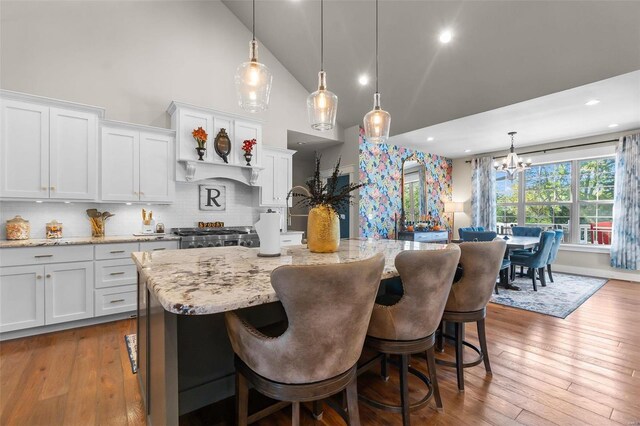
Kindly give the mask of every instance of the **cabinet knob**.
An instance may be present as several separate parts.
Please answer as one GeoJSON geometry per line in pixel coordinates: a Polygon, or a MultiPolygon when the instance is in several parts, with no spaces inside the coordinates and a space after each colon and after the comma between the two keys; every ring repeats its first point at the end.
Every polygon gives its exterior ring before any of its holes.
{"type": "Polygon", "coordinates": [[[50,190],[55,191],[56,189],[56,187],[55,186],[51,186],[50,189],[50,190]]]}
{"type": "Polygon", "coordinates": [[[46,278],[51,278],[51,274],[46,274],[46,278]]]}
{"type": "Polygon", "coordinates": [[[41,190],[45,190],[49,189],[45,186],[41,187],[41,190]]]}
{"type": "Polygon", "coordinates": [[[42,279],[42,275],[37,275],[36,278],[38,279],[42,279]]]}
{"type": "Polygon", "coordinates": [[[138,195],[138,192],[134,191],[134,193],[133,191],[134,195],[138,195]]]}

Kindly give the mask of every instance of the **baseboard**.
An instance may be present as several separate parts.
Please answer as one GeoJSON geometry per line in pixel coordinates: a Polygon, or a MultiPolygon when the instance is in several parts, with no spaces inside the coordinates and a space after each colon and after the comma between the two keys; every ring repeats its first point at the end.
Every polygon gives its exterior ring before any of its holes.
{"type": "Polygon", "coordinates": [[[610,279],[616,279],[636,282],[640,284],[640,272],[635,271],[633,272],[629,272],[606,270],[595,268],[590,268],[571,266],[569,265],[553,264],[551,269],[555,272],[565,273],[588,276],[610,279]]]}
{"type": "Polygon", "coordinates": [[[130,312],[127,312],[110,315],[91,318],[70,322],[37,327],[0,333],[0,341],[2,341],[31,336],[58,331],[110,322],[125,319],[132,318],[136,316],[135,310],[130,312]]]}

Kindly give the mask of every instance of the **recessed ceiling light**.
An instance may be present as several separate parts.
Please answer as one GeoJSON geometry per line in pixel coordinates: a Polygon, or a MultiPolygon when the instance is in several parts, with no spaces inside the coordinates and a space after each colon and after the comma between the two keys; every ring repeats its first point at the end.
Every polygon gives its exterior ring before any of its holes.
{"type": "Polygon", "coordinates": [[[444,44],[448,43],[452,40],[453,34],[451,30],[450,29],[446,29],[441,32],[439,36],[439,41],[444,44]]]}
{"type": "Polygon", "coordinates": [[[609,128],[613,128],[618,127],[618,124],[617,123],[613,123],[608,126],[609,128]]]}
{"type": "Polygon", "coordinates": [[[465,149],[464,152],[467,153],[471,152],[471,149],[465,149]]]}
{"type": "Polygon", "coordinates": [[[305,145],[308,143],[306,142],[298,142],[297,145],[301,145],[299,146],[305,145]]]}
{"type": "Polygon", "coordinates": [[[38,200],[34,202],[38,203],[42,203],[44,201],[38,200]]]}
{"type": "Polygon", "coordinates": [[[128,202],[124,204],[128,205],[132,205],[132,203],[128,202]]]}
{"type": "Polygon", "coordinates": [[[69,204],[72,202],[68,201],[64,201],[65,204],[69,204]]]}
{"type": "Polygon", "coordinates": [[[365,74],[363,74],[359,76],[358,81],[360,85],[365,86],[369,83],[369,77],[365,74]]]}
{"type": "Polygon", "coordinates": [[[431,137],[431,136],[427,138],[427,142],[428,140],[429,142],[434,140],[434,137],[431,137]]]}
{"type": "Polygon", "coordinates": [[[600,104],[600,100],[596,99],[591,99],[584,104],[587,106],[593,106],[598,104],[599,102],[600,104]]]}

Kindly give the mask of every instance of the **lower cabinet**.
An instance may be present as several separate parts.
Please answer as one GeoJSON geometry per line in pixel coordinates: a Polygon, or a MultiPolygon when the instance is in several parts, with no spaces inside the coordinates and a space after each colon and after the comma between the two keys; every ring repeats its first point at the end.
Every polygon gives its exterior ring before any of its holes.
{"type": "Polygon", "coordinates": [[[95,289],[95,317],[125,312],[135,311],[137,307],[137,288],[136,283],[132,285],[108,288],[95,289]]]}
{"type": "Polygon", "coordinates": [[[5,332],[45,325],[45,310],[44,265],[31,265],[33,266],[0,267],[0,332],[5,332]]]}
{"type": "Polygon", "coordinates": [[[93,261],[45,265],[45,325],[84,319],[93,317],[94,310],[93,308],[94,268],[93,261]]]}

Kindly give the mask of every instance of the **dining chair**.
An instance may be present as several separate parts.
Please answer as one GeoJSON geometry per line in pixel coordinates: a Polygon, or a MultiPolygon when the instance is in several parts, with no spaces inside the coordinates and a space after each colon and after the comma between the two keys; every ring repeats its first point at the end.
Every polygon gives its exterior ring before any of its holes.
{"type": "Polygon", "coordinates": [[[551,265],[555,262],[560,246],[564,236],[564,231],[561,229],[554,230],[555,234],[554,242],[551,250],[549,256],[547,263],[547,271],[549,278],[550,282],[554,282],[553,278],[551,265]]]}
{"type": "Polygon", "coordinates": [[[542,227],[524,226],[512,226],[512,236],[520,236],[539,237],[542,231],[542,227]]]}
{"type": "Polygon", "coordinates": [[[536,273],[537,270],[542,286],[546,286],[545,271],[549,257],[555,238],[556,233],[553,231],[544,231],[541,235],[537,250],[531,253],[521,253],[511,254],[510,257],[512,268],[516,266],[528,267],[532,278],[533,288],[537,292],[536,273]]]}
{"type": "Polygon", "coordinates": [[[361,354],[385,261],[384,255],[380,253],[366,260],[336,265],[320,265],[280,266],[271,273],[271,283],[286,312],[288,326],[280,336],[267,336],[251,325],[235,311],[225,313],[225,322],[235,356],[236,378],[236,406],[237,424],[243,426],[263,417],[274,410],[272,406],[252,415],[248,414],[248,393],[250,384],[260,393],[281,402],[277,407],[292,403],[292,425],[299,425],[300,402],[313,401],[316,408],[318,402],[346,389],[348,416],[339,406],[337,411],[349,425],[360,425],[356,384],[357,362],[361,354]]]}
{"type": "Polygon", "coordinates": [[[460,240],[464,240],[463,235],[464,232],[480,232],[485,231],[485,228],[480,226],[476,227],[463,227],[459,228],[459,236],[460,240]]]}

